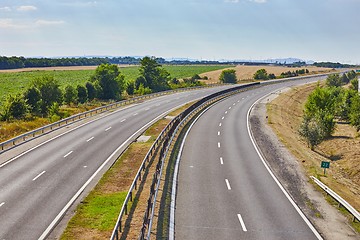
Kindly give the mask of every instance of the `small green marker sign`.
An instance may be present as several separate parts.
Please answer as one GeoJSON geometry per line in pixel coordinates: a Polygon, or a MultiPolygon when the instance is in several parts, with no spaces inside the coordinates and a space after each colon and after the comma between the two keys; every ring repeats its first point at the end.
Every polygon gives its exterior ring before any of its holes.
{"type": "Polygon", "coordinates": [[[327,170],[325,169],[330,167],[330,162],[324,161],[322,161],[321,164],[321,168],[324,168],[324,176],[326,172],[326,171],[327,170]]]}

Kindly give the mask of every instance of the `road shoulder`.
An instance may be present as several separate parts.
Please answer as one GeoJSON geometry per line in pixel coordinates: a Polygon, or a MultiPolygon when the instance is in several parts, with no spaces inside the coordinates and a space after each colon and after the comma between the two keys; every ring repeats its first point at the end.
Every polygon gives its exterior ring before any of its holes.
{"type": "Polygon", "coordinates": [[[300,208],[325,239],[360,239],[359,233],[357,235],[347,222],[347,220],[339,211],[328,204],[321,193],[314,189],[314,187],[309,183],[309,179],[305,174],[300,164],[279,140],[267,123],[266,112],[266,103],[277,97],[275,93],[255,105],[250,114],[250,124],[251,130],[257,144],[271,169],[278,179],[300,208]]]}

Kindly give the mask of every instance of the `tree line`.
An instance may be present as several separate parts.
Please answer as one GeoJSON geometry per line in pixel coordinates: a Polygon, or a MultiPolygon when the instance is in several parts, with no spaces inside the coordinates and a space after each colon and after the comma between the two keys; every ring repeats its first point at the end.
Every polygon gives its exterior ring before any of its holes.
{"type": "Polygon", "coordinates": [[[284,78],[295,77],[301,75],[310,73],[308,69],[301,69],[293,71],[282,72],[280,75],[281,76],[276,76],[275,74],[271,73],[268,74],[266,70],[267,69],[259,69],[254,73],[253,78],[256,80],[266,80],[280,78],[284,78]]]}
{"type": "Polygon", "coordinates": [[[116,100],[122,99],[124,94],[131,95],[135,94],[140,95],[182,87],[198,86],[203,84],[199,80],[200,76],[196,74],[191,78],[185,79],[181,81],[175,78],[172,79],[170,75],[157,61],[156,57],[145,57],[140,60],[139,76],[133,81],[126,82],[124,76],[117,65],[105,63],[100,64],[96,69],[94,74],[85,85],[78,85],[74,87],[68,84],[62,92],[58,82],[52,76],[46,76],[34,80],[24,93],[13,96],[9,95],[0,114],[1,121],[6,121],[14,119],[22,119],[35,116],[49,117],[53,122],[69,115],[60,111],[60,106],[64,105],[79,104],[83,104],[96,99],[101,101],[116,100]]]}
{"type": "Polygon", "coordinates": [[[355,127],[359,132],[360,128],[360,96],[357,90],[358,88],[358,79],[356,74],[353,70],[347,73],[342,75],[337,74],[329,75],[326,80],[326,83],[324,87],[317,86],[315,90],[309,95],[305,104],[303,119],[298,131],[300,135],[305,139],[308,145],[312,150],[323,141],[331,136],[335,129],[336,125],[336,120],[348,122],[355,127]],[[343,88],[342,86],[350,84],[350,88],[343,88]]]}

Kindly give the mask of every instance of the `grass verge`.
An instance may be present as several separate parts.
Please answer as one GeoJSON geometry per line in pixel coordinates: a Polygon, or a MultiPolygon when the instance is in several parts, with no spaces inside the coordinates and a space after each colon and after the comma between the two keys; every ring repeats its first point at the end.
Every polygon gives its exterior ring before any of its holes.
{"type": "MultiPolygon", "coordinates": [[[[96,186],[84,200],[80,204],[77,208],[75,214],[71,219],[61,238],[62,239],[107,239],[110,237],[128,190],[146,154],[156,138],[169,122],[169,119],[163,118],[150,127],[144,134],[151,137],[146,143],[138,142],[134,142],[129,147],[108,171],[104,175],[96,186]]],[[[135,239],[138,233],[137,228],[140,222],[141,227],[144,210],[141,210],[143,206],[143,201],[148,193],[148,188],[145,183],[143,186],[139,186],[138,192],[137,192],[132,205],[128,206],[129,212],[125,221],[124,225],[126,229],[122,233],[121,239],[135,239]],[[144,191],[145,196],[141,196],[144,191]]],[[[191,104],[187,104],[171,113],[170,116],[175,116],[181,112],[191,104]]],[[[142,178],[147,177],[151,171],[147,169],[142,178]]]]}

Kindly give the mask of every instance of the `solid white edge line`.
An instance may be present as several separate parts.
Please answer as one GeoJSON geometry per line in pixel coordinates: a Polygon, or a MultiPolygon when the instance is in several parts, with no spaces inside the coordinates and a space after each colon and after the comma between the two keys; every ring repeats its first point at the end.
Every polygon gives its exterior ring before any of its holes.
{"type": "Polygon", "coordinates": [[[229,191],[230,189],[231,191],[231,187],[229,182],[228,179],[225,179],[226,185],[229,191]]]}
{"type": "Polygon", "coordinates": [[[243,231],[246,232],[247,232],[247,229],[244,222],[242,217],[241,214],[237,214],[239,221],[241,225],[243,231]]]}
{"type": "Polygon", "coordinates": [[[222,166],[224,164],[223,159],[224,158],[220,157],[220,162],[222,166]]]}
{"type": "Polygon", "coordinates": [[[76,193],[63,208],[51,223],[42,234],[39,238],[38,240],[44,240],[49,235],[52,230],[60,220],[62,217],[70,207],[76,200],[85,189],[96,176],[105,166],[118,152],[118,151],[131,141],[132,138],[145,129],[150,126],[155,122],[160,119],[167,114],[182,106],[186,104],[185,102],[184,104],[180,105],[169,110],[159,115],[149,122],[143,126],[137,131],[133,134],[118,147],[93,174],[85,183],[76,193]]]}
{"type": "Polygon", "coordinates": [[[69,156],[69,155],[73,153],[73,151],[68,152],[66,155],[62,156],[65,158],[69,156]]]}
{"type": "Polygon", "coordinates": [[[0,202],[0,207],[2,207],[5,203],[6,202],[2,202],[1,204],[0,202]]]}
{"type": "Polygon", "coordinates": [[[17,159],[34,150],[56,139],[73,131],[77,130],[77,129],[87,125],[104,118],[107,117],[116,113],[127,109],[138,105],[139,104],[135,104],[124,108],[119,109],[115,111],[90,121],[80,125],[76,127],[58,135],[33,147],[22,153],[14,157],[0,165],[0,169],[1,168],[12,162],[17,159]]]}
{"type": "Polygon", "coordinates": [[[44,174],[46,171],[42,171],[41,173],[36,176],[36,177],[31,180],[34,181],[44,174]]]}
{"type": "Polygon", "coordinates": [[[179,164],[185,143],[185,141],[189,133],[193,126],[198,120],[213,104],[209,105],[204,111],[202,111],[192,123],[189,127],[185,134],[179,150],[174,169],[174,173],[172,186],[171,199],[170,210],[169,231],[169,240],[174,240],[175,226],[175,211],[176,197],[177,183],[177,179],[179,168],[179,164]]]}
{"type": "Polygon", "coordinates": [[[273,93],[273,92],[270,93],[265,95],[260,98],[252,104],[247,113],[247,128],[249,136],[254,147],[257,153],[265,167],[271,176],[277,184],[281,190],[302,218],[314,234],[319,240],[323,239],[319,233],[297,205],[284,188],[273,173],[272,172],[269,167],[259,150],[251,133],[250,128],[249,119],[250,113],[254,106],[260,101],[273,93]]]}

